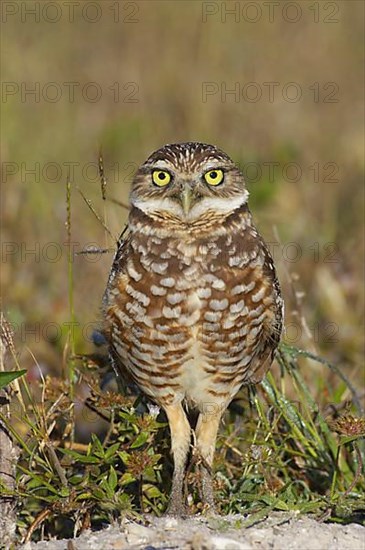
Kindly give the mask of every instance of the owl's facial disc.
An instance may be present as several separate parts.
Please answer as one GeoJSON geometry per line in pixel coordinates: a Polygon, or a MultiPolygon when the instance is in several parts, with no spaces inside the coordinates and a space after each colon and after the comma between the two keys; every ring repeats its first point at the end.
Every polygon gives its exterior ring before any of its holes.
{"type": "Polygon", "coordinates": [[[167,145],[150,156],[137,173],[132,188],[131,199],[132,205],[152,217],[173,216],[185,224],[194,223],[198,218],[222,215],[222,220],[238,208],[247,202],[248,193],[246,189],[242,175],[233,162],[226,154],[213,146],[194,142],[188,143],[167,145]]]}

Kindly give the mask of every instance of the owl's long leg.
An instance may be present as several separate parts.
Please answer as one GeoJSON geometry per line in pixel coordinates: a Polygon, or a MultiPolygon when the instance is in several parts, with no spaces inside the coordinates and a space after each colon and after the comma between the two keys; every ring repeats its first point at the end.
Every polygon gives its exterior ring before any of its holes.
{"type": "Polygon", "coordinates": [[[183,487],[185,475],[185,469],[190,445],[191,435],[191,430],[189,422],[181,404],[179,403],[173,405],[165,406],[164,408],[167,415],[171,434],[171,446],[174,462],[174,470],[170,500],[167,513],[173,515],[184,515],[185,511],[185,504],[183,498],[183,487]]]}
{"type": "Polygon", "coordinates": [[[201,476],[201,497],[203,504],[207,504],[210,509],[215,510],[213,488],[212,472],[211,470],[213,462],[216,441],[220,420],[223,412],[220,410],[215,412],[201,413],[199,416],[196,427],[196,446],[198,453],[198,459],[201,458],[201,463],[199,467],[201,476]]]}

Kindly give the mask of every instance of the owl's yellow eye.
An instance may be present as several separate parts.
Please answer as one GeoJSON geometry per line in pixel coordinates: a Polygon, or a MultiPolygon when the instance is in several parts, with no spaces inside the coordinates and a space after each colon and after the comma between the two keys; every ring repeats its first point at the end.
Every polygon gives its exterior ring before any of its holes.
{"type": "Polygon", "coordinates": [[[152,174],[152,179],[154,184],[160,187],[161,187],[165,186],[169,184],[171,180],[171,176],[169,172],[162,170],[154,170],[152,174]]]}
{"type": "Polygon", "coordinates": [[[216,186],[222,183],[224,178],[224,174],[222,170],[220,169],[214,169],[209,171],[204,174],[204,178],[205,180],[209,185],[216,186]]]}

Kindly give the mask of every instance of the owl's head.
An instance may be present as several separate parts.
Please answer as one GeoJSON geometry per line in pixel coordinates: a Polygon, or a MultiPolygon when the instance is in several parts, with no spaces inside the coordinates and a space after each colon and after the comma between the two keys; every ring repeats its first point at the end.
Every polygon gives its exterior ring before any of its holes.
{"type": "Polygon", "coordinates": [[[131,204],[150,216],[160,216],[166,213],[186,223],[191,223],[210,212],[225,217],[247,202],[248,192],[245,187],[243,176],[232,160],[222,151],[211,145],[197,142],[182,143],[166,145],[150,155],[137,172],[133,182],[131,194],[131,204]]]}

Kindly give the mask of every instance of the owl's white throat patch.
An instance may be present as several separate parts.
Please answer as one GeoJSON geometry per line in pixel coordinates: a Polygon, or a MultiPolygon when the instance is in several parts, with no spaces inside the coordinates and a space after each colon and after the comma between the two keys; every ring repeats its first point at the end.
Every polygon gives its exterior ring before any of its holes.
{"type": "Polygon", "coordinates": [[[246,204],[249,194],[246,189],[241,195],[234,197],[205,197],[194,204],[187,215],[185,215],[181,206],[179,203],[167,197],[159,199],[150,199],[146,201],[136,198],[132,200],[132,205],[148,215],[154,212],[166,212],[186,222],[193,222],[208,212],[220,213],[221,215],[232,213],[239,208],[246,204]]]}
{"type": "Polygon", "coordinates": [[[132,205],[148,215],[154,212],[167,212],[172,215],[182,219],[183,215],[183,211],[181,206],[175,201],[167,197],[154,199],[142,200],[138,198],[133,198],[131,201],[132,205]]]}
{"type": "Polygon", "coordinates": [[[246,189],[240,196],[234,197],[207,197],[203,198],[192,207],[186,218],[187,221],[194,221],[209,211],[216,213],[227,214],[232,213],[246,203],[248,198],[248,192],[246,189]]]}

